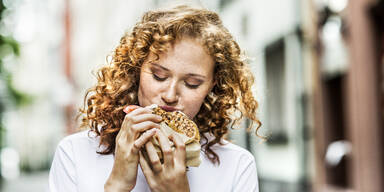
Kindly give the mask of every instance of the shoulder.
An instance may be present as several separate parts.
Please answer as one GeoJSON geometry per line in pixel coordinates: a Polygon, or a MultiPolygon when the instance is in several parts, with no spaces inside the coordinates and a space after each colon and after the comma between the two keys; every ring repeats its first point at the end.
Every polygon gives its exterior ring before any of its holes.
{"type": "Polygon", "coordinates": [[[95,133],[90,130],[84,130],[79,132],[78,132],[64,137],[60,142],[60,143],[77,142],[92,141],[93,143],[96,138],[97,140],[97,137],[95,133]]]}
{"type": "Polygon", "coordinates": [[[226,154],[225,158],[219,157],[225,161],[225,166],[233,166],[233,171],[231,175],[233,176],[233,180],[232,191],[254,191],[254,192],[258,191],[258,180],[256,164],[254,156],[247,150],[239,146],[224,140],[224,145],[220,145],[221,151],[226,151],[227,155],[226,154]]]}
{"type": "Polygon", "coordinates": [[[67,136],[62,139],[58,144],[57,148],[60,150],[68,151],[69,150],[73,151],[75,149],[77,151],[93,149],[97,149],[98,145],[98,138],[95,133],[94,133],[89,130],[85,130],[85,131],[78,132],[67,136]]]}
{"type": "MultiPolygon", "coordinates": [[[[224,139],[221,139],[221,143],[217,143],[210,147],[214,152],[218,154],[220,159],[223,157],[231,157],[232,160],[237,157],[238,158],[242,157],[240,158],[246,159],[249,161],[253,160],[254,162],[254,156],[247,150],[243,148],[224,139]]],[[[204,133],[204,138],[207,138],[201,142],[202,146],[204,142],[208,143],[210,141],[214,140],[214,136],[212,134],[208,133],[204,133]]],[[[207,145],[204,146],[207,147],[207,145]]]]}
{"type": "MultiPolygon", "coordinates": [[[[69,135],[60,140],[57,146],[50,170],[49,177],[49,185],[51,191],[76,191],[76,185],[82,181],[82,174],[81,170],[89,168],[90,166],[87,167],[95,156],[92,153],[94,153],[93,147],[97,146],[97,141],[95,135],[88,131],[83,131],[69,135]]],[[[88,173],[88,170],[83,173],[88,173]]]]}
{"type": "MultiPolygon", "coordinates": [[[[256,166],[256,164],[254,156],[247,150],[235,144],[229,142],[223,139],[221,144],[217,143],[210,147],[211,150],[218,155],[219,159],[219,166],[217,166],[217,168],[223,169],[226,172],[230,171],[232,176],[233,175],[237,173],[234,173],[245,169],[250,166],[256,166]]],[[[216,164],[212,163],[209,159],[208,154],[204,153],[205,152],[203,151],[207,149],[202,149],[202,154],[201,152],[203,162],[206,162],[207,166],[211,166],[216,167],[216,166],[216,164]]]]}
{"type": "Polygon", "coordinates": [[[219,154],[219,156],[228,156],[232,158],[240,158],[243,160],[250,161],[254,161],[254,156],[247,150],[241,147],[226,140],[222,140],[222,144],[215,144],[212,148],[213,150],[219,154]]]}

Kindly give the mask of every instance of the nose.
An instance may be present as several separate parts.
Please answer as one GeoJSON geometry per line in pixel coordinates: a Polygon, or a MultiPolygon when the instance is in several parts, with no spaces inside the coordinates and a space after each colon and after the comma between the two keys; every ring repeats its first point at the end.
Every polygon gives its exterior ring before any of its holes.
{"type": "Polygon", "coordinates": [[[172,82],[169,86],[168,85],[162,94],[161,97],[164,103],[168,105],[176,105],[179,99],[179,94],[177,89],[177,85],[176,82],[172,82]]]}

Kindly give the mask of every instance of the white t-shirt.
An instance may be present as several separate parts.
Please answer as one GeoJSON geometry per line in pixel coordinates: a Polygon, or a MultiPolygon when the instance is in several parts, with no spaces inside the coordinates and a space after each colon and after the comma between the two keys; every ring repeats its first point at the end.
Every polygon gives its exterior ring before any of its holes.
{"type": "MultiPolygon", "coordinates": [[[[103,192],[105,183],[113,167],[114,155],[102,155],[95,152],[100,151],[97,137],[96,139],[91,131],[88,137],[88,131],[84,131],[68,136],[61,140],[57,147],[50,171],[49,176],[49,188],[51,192],[103,192]]],[[[214,191],[223,192],[258,192],[258,181],[255,161],[253,155],[246,150],[240,147],[225,141],[226,145],[220,145],[216,144],[212,148],[218,155],[220,159],[220,165],[215,165],[209,161],[205,154],[201,151],[201,156],[202,162],[199,167],[190,167],[187,175],[191,192],[210,192],[214,191]]],[[[138,170],[137,181],[133,192],[149,192],[150,190],[139,165],[138,170]]]]}

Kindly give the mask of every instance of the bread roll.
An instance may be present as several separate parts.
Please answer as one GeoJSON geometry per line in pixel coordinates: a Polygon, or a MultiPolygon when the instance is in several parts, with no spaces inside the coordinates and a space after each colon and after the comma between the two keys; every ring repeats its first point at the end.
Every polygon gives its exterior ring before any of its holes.
{"type": "MultiPolygon", "coordinates": [[[[185,144],[186,148],[186,166],[198,167],[201,163],[200,154],[200,148],[201,150],[200,141],[200,136],[198,128],[196,124],[191,120],[183,113],[179,111],[168,112],[162,109],[155,104],[147,107],[153,110],[153,113],[161,116],[164,118],[160,124],[160,129],[167,137],[173,133],[177,134],[182,139],[185,144]]],[[[162,154],[160,146],[157,140],[154,137],[152,141],[157,151],[160,158],[161,162],[163,162],[162,154]]],[[[176,148],[172,142],[171,142],[172,149],[176,148]]]]}

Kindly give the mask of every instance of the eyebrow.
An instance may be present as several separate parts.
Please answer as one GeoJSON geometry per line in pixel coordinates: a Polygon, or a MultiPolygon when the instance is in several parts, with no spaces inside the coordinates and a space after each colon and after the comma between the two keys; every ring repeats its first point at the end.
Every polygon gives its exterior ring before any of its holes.
{"type": "MultiPolygon", "coordinates": [[[[170,70],[167,68],[163,66],[156,63],[152,63],[150,64],[158,67],[159,67],[164,70],[169,72],[170,70]]],[[[193,73],[189,73],[185,75],[190,76],[196,76],[204,78],[207,78],[205,76],[198,74],[193,73]]]]}

